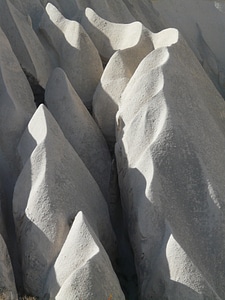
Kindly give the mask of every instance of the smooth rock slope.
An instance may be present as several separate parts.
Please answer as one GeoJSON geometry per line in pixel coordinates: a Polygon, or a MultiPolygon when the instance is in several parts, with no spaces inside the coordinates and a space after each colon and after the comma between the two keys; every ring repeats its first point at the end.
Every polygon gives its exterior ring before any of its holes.
{"type": "Polygon", "coordinates": [[[225,296],[225,228],[224,193],[225,156],[224,51],[224,0],[155,0],[0,0],[0,264],[0,298],[10,299],[125,300],[223,300],[225,296]]]}
{"type": "Polygon", "coordinates": [[[169,47],[156,49],[152,52],[141,62],[122,95],[117,120],[117,137],[116,152],[120,185],[125,211],[130,217],[129,229],[136,260],[136,265],[142,288],[142,297],[147,300],[151,295],[151,273],[152,263],[160,248],[165,231],[164,222],[168,222],[175,238],[200,271],[213,291],[222,299],[225,292],[223,282],[225,274],[222,266],[224,259],[224,220],[223,209],[224,203],[223,196],[224,192],[223,175],[225,171],[224,156],[225,151],[224,142],[224,134],[225,122],[221,113],[225,108],[224,101],[208,78],[188,46],[180,35],[177,42],[169,47]]]}
{"type": "Polygon", "coordinates": [[[24,166],[18,179],[15,187],[13,201],[13,210],[22,263],[24,286],[27,292],[40,297],[41,295],[47,274],[49,268],[56,258],[60,251],[76,215],[79,210],[83,211],[88,218],[93,229],[112,259],[114,258],[115,252],[115,240],[110,221],[106,202],[98,186],[89,172],[75,151],[66,139],[58,125],[47,109],[44,105],[40,105],[31,120],[21,139],[18,150],[24,166]]]}

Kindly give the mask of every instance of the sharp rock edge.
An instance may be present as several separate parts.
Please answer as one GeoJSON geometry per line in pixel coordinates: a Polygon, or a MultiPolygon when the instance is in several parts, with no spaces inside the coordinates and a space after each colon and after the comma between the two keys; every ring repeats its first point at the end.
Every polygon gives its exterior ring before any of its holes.
{"type": "Polygon", "coordinates": [[[115,267],[116,243],[111,221],[117,234],[120,270],[116,269],[126,294],[127,300],[168,299],[220,300],[224,298],[224,197],[224,140],[225,124],[224,101],[214,86],[224,95],[225,70],[224,55],[224,1],[192,0],[188,1],[112,0],[76,0],[72,1],[58,0],[0,0],[0,197],[1,291],[4,297],[15,300],[23,291],[23,279],[26,292],[42,298],[70,299],[82,297],[90,300],[92,295],[109,300],[124,298],[111,264],[115,267]],[[110,156],[104,139],[92,118],[91,113],[107,141],[114,159],[114,142],[119,179],[119,191],[117,187],[117,180],[111,180],[109,188],[110,156]],[[42,103],[44,90],[49,109],[42,105],[36,109],[33,96],[28,81],[34,85],[37,93],[41,92],[42,103]],[[178,30],[183,34],[196,57],[187,45],[178,30]],[[127,240],[126,228],[128,228],[131,246],[127,240]],[[138,292],[135,286],[138,275],[138,292]],[[27,81],[22,70],[29,76],[27,81]],[[133,253],[136,266],[134,271],[133,253]],[[215,85],[207,77],[206,72],[215,85]],[[178,29],[166,28],[173,26],[178,29]]]}

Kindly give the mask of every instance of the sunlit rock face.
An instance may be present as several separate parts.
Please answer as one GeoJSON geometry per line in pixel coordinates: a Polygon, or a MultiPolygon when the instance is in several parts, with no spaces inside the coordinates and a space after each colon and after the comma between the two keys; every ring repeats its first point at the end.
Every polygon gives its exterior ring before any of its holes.
{"type": "Polygon", "coordinates": [[[222,300],[225,296],[225,238],[224,193],[225,156],[224,51],[224,1],[196,0],[185,1],[117,0],[72,0],[0,0],[0,208],[0,299],[22,299],[28,295],[40,299],[168,300],[222,300]]]}

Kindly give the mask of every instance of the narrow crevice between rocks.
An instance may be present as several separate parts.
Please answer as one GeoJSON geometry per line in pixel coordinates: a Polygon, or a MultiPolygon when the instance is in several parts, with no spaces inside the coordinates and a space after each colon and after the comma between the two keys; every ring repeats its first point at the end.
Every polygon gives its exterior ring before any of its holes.
{"type": "Polygon", "coordinates": [[[103,69],[105,69],[106,66],[109,60],[110,59],[106,58],[99,54],[100,57],[102,62],[103,69]]]}
{"type": "Polygon", "coordinates": [[[34,101],[37,107],[41,104],[45,104],[44,98],[45,90],[39,83],[37,79],[31,74],[28,72],[23,68],[22,67],[24,74],[25,74],[28,81],[32,90],[34,97],[34,101]]]}
{"type": "Polygon", "coordinates": [[[126,300],[138,300],[138,282],[137,275],[135,267],[133,251],[129,239],[127,225],[124,219],[123,210],[121,202],[118,180],[116,161],[114,157],[112,161],[112,166],[110,182],[109,195],[109,202],[108,200],[110,216],[113,228],[116,235],[117,241],[118,256],[117,261],[116,269],[115,271],[118,277],[120,284],[125,296],[126,300]]]}

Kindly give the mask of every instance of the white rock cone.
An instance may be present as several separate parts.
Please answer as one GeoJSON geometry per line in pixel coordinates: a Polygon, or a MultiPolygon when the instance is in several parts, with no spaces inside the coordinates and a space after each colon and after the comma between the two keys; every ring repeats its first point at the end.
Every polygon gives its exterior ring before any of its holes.
{"type": "Polygon", "coordinates": [[[136,259],[140,282],[146,289],[141,291],[143,299],[148,299],[148,287],[146,280],[152,271],[150,262],[156,257],[164,234],[162,218],[167,218],[175,238],[193,262],[214,292],[222,299],[225,292],[224,285],[225,272],[223,266],[225,262],[225,255],[224,200],[225,186],[222,179],[225,172],[225,139],[224,135],[225,123],[223,113],[225,109],[225,103],[208,78],[195,57],[182,38],[179,36],[178,42],[170,47],[157,49],[151,53],[141,62],[122,95],[118,115],[118,129],[116,150],[119,178],[125,212],[130,219],[128,226],[136,259]]]}
{"type": "Polygon", "coordinates": [[[24,286],[26,291],[31,294],[36,296],[40,296],[43,290],[43,285],[45,282],[48,269],[59,253],[68,233],[74,218],[80,209],[86,214],[93,229],[96,233],[106,250],[112,258],[115,252],[115,240],[110,221],[106,202],[102,195],[98,186],[89,172],[77,154],[64,136],[55,120],[44,105],[40,105],[31,120],[19,144],[19,153],[24,166],[15,186],[13,202],[14,216],[18,240],[21,252],[24,286]]]}
{"type": "Polygon", "coordinates": [[[202,275],[169,231],[168,227],[164,238],[163,245],[161,248],[160,253],[154,263],[154,273],[152,274],[151,281],[147,284],[151,285],[152,293],[151,299],[163,299],[178,300],[182,299],[187,300],[191,299],[194,300],[215,299],[215,300],[219,299],[216,295],[210,288],[202,275]]]}
{"type": "Polygon", "coordinates": [[[10,259],[6,245],[0,233],[0,299],[11,300],[17,300],[18,298],[15,283],[13,272],[10,259]]]}
{"type": "Polygon", "coordinates": [[[63,17],[56,7],[49,2],[46,7],[40,24],[40,28],[49,42],[56,51],[59,57],[59,65],[66,73],[72,85],[86,106],[91,109],[93,95],[103,70],[101,61],[98,52],[93,43],[83,28],[78,22],[69,20],[63,17]]]}
{"type": "Polygon", "coordinates": [[[8,0],[1,0],[0,3],[1,10],[5,12],[1,15],[0,24],[2,28],[9,40],[13,50],[22,66],[26,71],[30,73],[37,79],[41,86],[45,87],[48,78],[50,74],[52,69],[50,61],[48,56],[45,50],[39,40],[32,27],[30,17],[25,17],[21,12],[16,9],[12,3],[8,0]]]}
{"type": "Polygon", "coordinates": [[[49,299],[75,299],[79,297],[83,299],[108,299],[111,293],[115,299],[124,299],[118,280],[114,272],[108,256],[98,238],[92,229],[82,212],[79,212],[76,217],[65,242],[56,260],[49,273],[45,290],[45,296],[48,295],[49,299]]]}
{"type": "Polygon", "coordinates": [[[53,72],[48,82],[45,93],[45,103],[47,104],[48,108],[60,126],[65,136],[84,163],[98,184],[105,198],[107,198],[110,178],[111,162],[110,154],[107,145],[101,132],[81,100],[72,86],[63,70],[57,67],[53,72]]]}
{"type": "MultiPolygon", "coordinates": [[[[127,25],[123,24],[114,24],[114,26],[121,26],[124,30],[120,30],[124,36],[123,41],[130,41],[129,37],[132,35],[135,37],[131,46],[131,44],[123,42],[124,49],[119,45],[123,50],[120,50],[113,54],[113,55],[106,66],[96,90],[93,99],[93,115],[96,121],[110,146],[113,147],[115,142],[115,117],[118,110],[118,107],[121,95],[137,67],[143,58],[153,50],[160,47],[169,46],[177,41],[177,30],[171,29],[164,30],[159,33],[155,34],[146,28],[139,22],[135,22],[127,25]],[[132,30],[131,25],[136,30],[132,30]]],[[[111,39],[110,33],[115,40],[114,34],[113,31],[108,33],[111,39]]],[[[104,40],[99,34],[96,39],[104,40]]],[[[110,41],[110,45],[114,43],[110,41]]],[[[94,41],[95,36],[93,38],[94,41]]]]}

